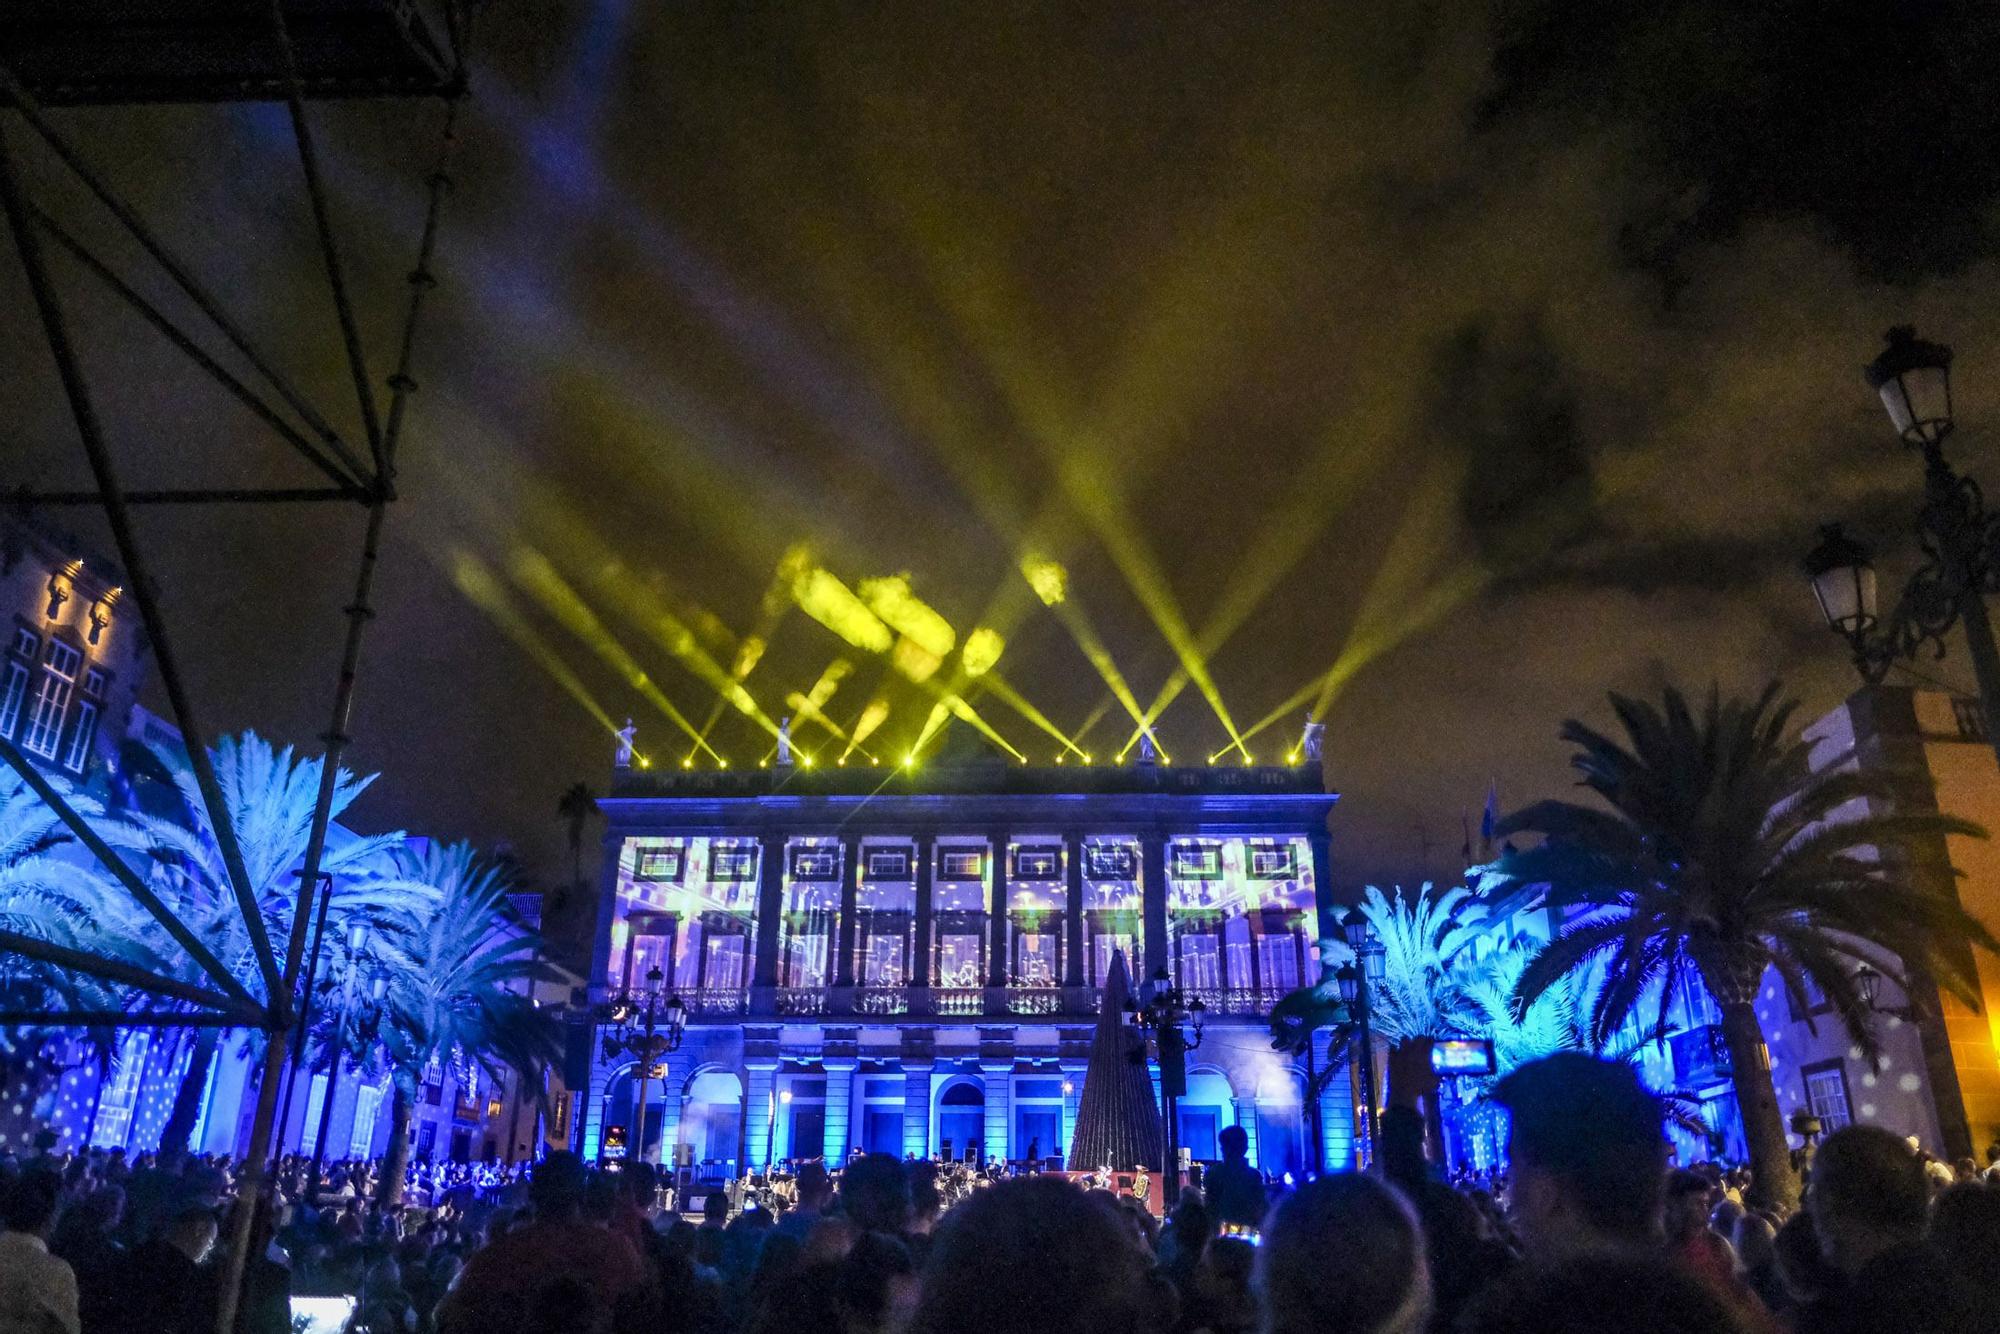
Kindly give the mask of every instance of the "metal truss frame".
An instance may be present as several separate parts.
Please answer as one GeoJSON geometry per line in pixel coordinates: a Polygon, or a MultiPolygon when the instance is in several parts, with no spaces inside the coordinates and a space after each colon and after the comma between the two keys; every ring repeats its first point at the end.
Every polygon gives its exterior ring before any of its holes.
{"type": "MultiPolygon", "coordinates": [[[[252,1191],[266,1188],[276,1106],[290,1047],[303,1039],[301,977],[316,893],[331,896],[330,878],[320,872],[341,756],[347,744],[357,675],[409,400],[418,327],[428,292],[462,95],[471,0],[441,0],[449,42],[440,78],[427,82],[407,75],[438,63],[431,45],[395,79],[335,79],[322,68],[335,45],[313,31],[310,78],[294,40],[294,22],[319,23],[333,7],[267,0],[260,36],[278,60],[251,74],[185,88],[135,76],[125,90],[93,71],[88,88],[49,79],[62,101],[143,106],[163,101],[281,100],[286,103],[313,229],[362,429],[357,445],[302,390],[63,132],[13,62],[38,55],[29,43],[0,41],[0,201],[94,486],[88,491],[12,491],[17,505],[101,505],[199,789],[253,953],[262,995],[247,989],[19,750],[0,737],[0,761],[18,772],[78,841],[186,953],[207,985],[16,932],[0,932],[0,951],[65,968],[150,996],[154,1004],[119,1010],[62,1012],[0,1011],[0,1025],[91,1028],[254,1027],[267,1037],[249,1151],[252,1191]],[[274,946],[251,884],[145,551],[132,525],[131,508],[151,504],[283,504],[320,502],[356,504],[366,515],[333,692],[320,779],[287,940],[274,946]],[[285,488],[202,487],[126,489],[97,411],[95,388],[72,339],[72,322],[50,262],[53,250],[110,292],[326,479],[324,486],[285,488]],[[427,200],[384,408],[371,379],[306,105],[309,97],[434,96],[445,102],[442,136],[427,184],[427,200]],[[197,309],[247,372],[232,371],[195,333],[151,302],[28,192],[9,121],[23,124],[197,309]]],[[[357,0],[348,9],[392,38],[410,35],[407,4],[357,0]]],[[[240,1283],[225,1283],[217,1329],[231,1330],[240,1283]]],[[[252,1210],[239,1210],[231,1266],[239,1270],[252,1210]]],[[[256,3],[233,6],[238,20],[257,19],[256,3]]],[[[120,6],[105,5],[106,27],[116,27],[120,6]]],[[[57,25],[75,30],[79,5],[57,25]]],[[[124,32],[124,50],[144,46],[124,32]]]]}

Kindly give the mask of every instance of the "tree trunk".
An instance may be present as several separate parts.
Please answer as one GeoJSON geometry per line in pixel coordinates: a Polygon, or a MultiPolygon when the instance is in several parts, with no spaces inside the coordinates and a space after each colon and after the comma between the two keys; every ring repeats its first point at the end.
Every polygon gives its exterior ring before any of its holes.
{"type": "Polygon", "coordinates": [[[1770,1069],[1768,1053],[1751,999],[1742,999],[1723,1004],[1721,1025],[1731,1061],[1732,1076],[1754,1179],[1747,1203],[1755,1207],[1770,1207],[1784,1214],[1798,1205],[1800,1185],[1791,1165],[1789,1143],[1770,1069]]]}
{"type": "Polygon", "coordinates": [[[415,1103],[400,1074],[392,1079],[392,1099],[390,1128],[377,1187],[377,1202],[383,1205],[400,1204],[410,1153],[410,1131],[415,1103]]]}
{"type": "Polygon", "coordinates": [[[212,1028],[194,1030],[192,1051],[187,1069],[177,1090],[172,1108],[161,1133],[160,1152],[187,1152],[192,1134],[200,1115],[202,1099],[206,1091],[209,1073],[220,1042],[221,1030],[212,1028]]]}

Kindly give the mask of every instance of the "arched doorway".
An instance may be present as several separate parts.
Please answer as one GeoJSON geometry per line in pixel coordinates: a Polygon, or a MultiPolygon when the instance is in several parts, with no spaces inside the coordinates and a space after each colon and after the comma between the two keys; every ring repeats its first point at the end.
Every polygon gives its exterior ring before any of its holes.
{"type": "Polygon", "coordinates": [[[1307,1158],[1303,1102],[1303,1080],[1295,1070],[1268,1073],[1258,1086],[1256,1148],[1257,1166],[1269,1176],[1303,1172],[1307,1158]]]}
{"type": "Polygon", "coordinates": [[[1216,1161],[1220,1160],[1219,1137],[1221,1130],[1235,1122],[1233,1092],[1227,1078],[1220,1072],[1211,1068],[1191,1070],[1187,1078],[1187,1092],[1177,1100],[1178,1144],[1189,1152],[1190,1157],[1198,1161],[1216,1161]]]}
{"type": "Polygon", "coordinates": [[[940,1156],[949,1159],[978,1161],[982,1158],[985,1115],[983,1086],[975,1079],[961,1078],[947,1085],[940,1095],[938,1105],[938,1141],[940,1156]]]}
{"type": "Polygon", "coordinates": [[[742,1085],[735,1073],[712,1069],[699,1072],[688,1082],[679,1123],[679,1143],[687,1145],[703,1179],[738,1175],[737,1159],[742,1125],[742,1085]]]}
{"type": "Polygon", "coordinates": [[[660,1143],[665,1120],[666,1090],[661,1080],[656,1078],[646,1081],[642,1153],[634,1154],[632,1140],[635,1126],[639,1123],[635,1098],[639,1090],[635,1074],[636,1066],[628,1066],[608,1082],[604,1102],[604,1156],[660,1162],[660,1143]]]}

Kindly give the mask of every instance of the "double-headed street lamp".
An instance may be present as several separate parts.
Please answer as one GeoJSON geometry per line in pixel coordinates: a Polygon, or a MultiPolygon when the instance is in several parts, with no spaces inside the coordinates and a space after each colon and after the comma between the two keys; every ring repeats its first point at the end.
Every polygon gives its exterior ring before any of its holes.
{"type": "Polygon", "coordinates": [[[1160,1068],[1167,1162],[1163,1165],[1165,1201],[1170,1208],[1178,1200],[1180,1179],[1177,1125],[1177,1101],[1187,1090],[1186,1053],[1201,1046],[1206,1006],[1199,998],[1187,999],[1162,964],[1143,989],[1142,999],[1126,998],[1127,1019],[1140,1034],[1141,1042],[1151,1038],[1160,1068]]]}
{"type": "Polygon", "coordinates": [[[664,1078],[664,1067],[654,1076],[654,1064],[679,1048],[685,1033],[686,1009],[680,997],[666,993],[662,969],[656,965],[647,971],[642,989],[622,991],[598,1008],[597,1019],[609,1029],[601,1033],[602,1056],[608,1062],[625,1053],[636,1058],[638,1073],[635,1094],[634,1123],[629,1154],[632,1161],[643,1161],[647,1082],[654,1077],[664,1078]]]}
{"type": "Polygon", "coordinates": [[[1367,1161],[1373,1161],[1379,1122],[1375,1078],[1373,1040],[1370,1019],[1370,991],[1381,975],[1385,950],[1360,908],[1355,906],[1341,920],[1342,936],[1362,966],[1358,970],[1354,962],[1344,963],[1335,975],[1341,997],[1355,1019],[1364,1098],[1363,1146],[1367,1161]]]}
{"type": "Polygon", "coordinates": [[[1987,511],[1977,483],[1953,471],[1942,450],[1954,427],[1950,385],[1951,348],[1918,339],[1909,325],[1888,332],[1886,349],[1865,370],[1867,382],[1877,390],[1904,445],[1922,453],[1925,496],[1917,514],[1918,544],[1924,559],[1885,618],[1878,610],[1876,575],[1870,550],[1834,524],[1823,527],[1820,544],[1806,557],[1806,572],[1826,623],[1847,641],[1855,666],[1868,684],[1878,684],[1899,659],[1943,655],[1946,635],[1962,623],[1986,719],[1988,738],[2000,753],[2000,658],[1984,597],[2000,590],[2000,516],[1987,511]]]}

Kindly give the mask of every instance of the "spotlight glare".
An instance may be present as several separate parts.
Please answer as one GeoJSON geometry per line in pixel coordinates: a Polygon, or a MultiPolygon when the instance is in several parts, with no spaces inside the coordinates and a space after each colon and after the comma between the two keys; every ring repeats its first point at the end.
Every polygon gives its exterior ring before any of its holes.
{"type": "Polygon", "coordinates": [[[719,758],[719,768],[726,770],[729,766],[729,760],[725,757],[719,758]]]}
{"type": "Polygon", "coordinates": [[[813,756],[809,754],[802,754],[800,758],[800,763],[803,768],[812,768],[814,761],[813,756]]]}
{"type": "Polygon", "coordinates": [[[916,760],[916,756],[914,752],[909,752],[904,759],[904,763],[905,767],[914,767],[916,760]]]}
{"type": "Polygon", "coordinates": [[[691,770],[693,767],[693,761],[691,757],[689,758],[684,758],[682,765],[684,770],[691,770]]]}

